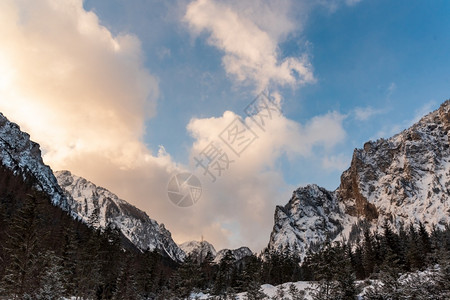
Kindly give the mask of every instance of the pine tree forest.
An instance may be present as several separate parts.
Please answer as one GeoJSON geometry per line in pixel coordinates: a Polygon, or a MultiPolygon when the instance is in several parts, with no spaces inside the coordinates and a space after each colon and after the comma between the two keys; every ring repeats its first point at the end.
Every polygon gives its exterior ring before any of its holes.
{"type": "MultiPolygon", "coordinates": [[[[52,205],[46,196],[32,188],[32,181],[24,182],[21,176],[13,176],[9,170],[1,169],[0,179],[0,299],[62,299],[66,297],[77,297],[74,299],[184,299],[197,291],[211,295],[212,299],[235,299],[237,293],[246,292],[246,299],[268,299],[261,289],[262,284],[278,285],[286,282],[311,281],[316,283],[309,292],[313,299],[354,299],[365,288],[364,299],[450,299],[450,229],[448,225],[443,229],[435,228],[429,233],[422,224],[406,224],[396,231],[386,222],[381,232],[371,232],[364,221],[354,226],[349,241],[335,243],[328,240],[319,252],[308,254],[303,262],[295,251],[284,249],[279,251],[265,250],[258,255],[248,256],[236,262],[230,252],[225,254],[219,263],[214,263],[211,254],[202,260],[188,256],[183,263],[177,263],[155,251],[140,251],[124,242],[119,232],[114,228],[97,231],[70,217],[68,213],[52,205]],[[418,271],[424,271],[427,278],[417,275],[418,271]]],[[[288,293],[291,299],[304,299],[304,293],[291,284],[288,291],[278,289],[275,299],[284,299],[288,293]]]]}

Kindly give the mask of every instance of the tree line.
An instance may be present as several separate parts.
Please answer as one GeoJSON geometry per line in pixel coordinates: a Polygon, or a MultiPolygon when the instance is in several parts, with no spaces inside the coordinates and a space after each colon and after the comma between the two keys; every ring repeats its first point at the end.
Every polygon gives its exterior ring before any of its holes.
{"type": "MultiPolygon", "coordinates": [[[[328,239],[319,252],[308,253],[303,261],[297,251],[287,248],[276,250],[266,249],[258,255],[248,256],[236,261],[231,251],[227,251],[219,263],[214,263],[211,253],[200,260],[196,257],[188,256],[183,263],[177,263],[155,250],[140,251],[127,242],[117,229],[110,227],[100,231],[70,217],[68,213],[52,205],[47,195],[34,189],[33,180],[19,173],[15,175],[8,169],[0,166],[0,298],[17,299],[57,299],[72,296],[82,299],[184,299],[196,292],[209,293],[213,299],[233,299],[237,293],[247,292],[247,299],[268,299],[261,289],[261,284],[277,285],[288,282],[305,281],[317,282],[309,291],[314,299],[353,299],[365,288],[366,299],[450,299],[450,225],[433,228],[429,233],[421,223],[402,226],[395,232],[387,221],[380,232],[371,232],[367,223],[361,222],[355,225],[348,241],[333,243],[328,239]],[[421,270],[427,272],[427,281],[419,276],[400,277],[404,274],[421,270]]],[[[304,293],[291,284],[288,293],[292,299],[304,299],[304,293]]],[[[279,288],[275,299],[283,299],[287,292],[279,288]]]]}

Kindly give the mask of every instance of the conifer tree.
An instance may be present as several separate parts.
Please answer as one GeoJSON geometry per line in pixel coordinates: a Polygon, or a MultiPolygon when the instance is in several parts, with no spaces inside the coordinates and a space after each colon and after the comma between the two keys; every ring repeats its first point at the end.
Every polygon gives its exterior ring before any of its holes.
{"type": "Polygon", "coordinates": [[[241,291],[247,291],[249,287],[249,286],[252,281],[261,282],[261,262],[259,258],[254,255],[253,255],[246,258],[246,262],[245,266],[242,271],[242,275],[241,276],[239,285],[241,289],[241,291]]]}
{"type": "Polygon", "coordinates": [[[149,297],[155,293],[159,288],[160,271],[158,268],[159,255],[156,251],[152,251],[148,248],[142,255],[140,262],[138,265],[137,276],[137,282],[140,290],[141,290],[144,297],[149,297]]]}
{"type": "Polygon", "coordinates": [[[440,296],[440,299],[450,299],[450,253],[449,249],[444,249],[444,247],[441,251],[438,262],[439,264],[439,272],[435,275],[436,288],[439,292],[440,296]]]}
{"type": "Polygon", "coordinates": [[[63,269],[62,264],[62,259],[55,255],[55,253],[51,251],[47,251],[41,256],[41,260],[45,264],[42,266],[44,270],[43,275],[40,281],[40,287],[36,296],[37,300],[57,300],[61,299],[64,295],[65,291],[65,281],[63,269]]]}
{"type": "Polygon", "coordinates": [[[63,275],[65,279],[64,284],[65,284],[64,289],[67,293],[67,295],[74,295],[75,291],[75,287],[77,267],[77,262],[79,258],[79,246],[75,231],[72,226],[67,226],[65,230],[63,237],[64,239],[63,244],[62,255],[62,259],[63,275]]]}
{"type": "Polygon", "coordinates": [[[39,259],[38,252],[39,250],[37,228],[37,199],[31,196],[24,200],[23,207],[18,210],[9,229],[8,238],[6,245],[6,250],[9,263],[5,270],[5,274],[2,285],[7,293],[8,293],[15,299],[19,299],[23,298],[25,294],[33,293],[36,289],[36,279],[38,271],[38,266],[39,259]]]}
{"type": "MultiPolygon", "coordinates": [[[[124,255],[121,251],[120,238],[120,233],[117,228],[113,228],[112,226],[107,226],[99,240],[100,244],[98,249],[99,251],[99,273],[101,277],[101,284],[100,288],[102,296],[107,299],[111,298],[117,289],[117,284],[121,269],[120,263],[121,259],[124,255]]],[[[127,257],[130,263],[133,261],[127,257]]],[[[128,254],[129,257],[131,254],[128,254]]]]}
{"type": "Polygon", "coordinates": [[[355,276],[353,270],[351,266],[351,248],[347,248],[344,243],[344,246],[336,245],[336,257],[335,255],[336,262],[334,270],[336,280],[337,284],[335,291],[333,291],[334,299],[340,300],[338,299],[346,300],[355,299],[358,293],[355,282],[355,276]]]}
{"type": "Polygon", "coordinates": [[[366,297],[370,300],[375,299],[388,299],[397,300],[401,299],[402,291],[402,287],[399,281],[400,273],[400,269],[398,257],[390,248],[388,248],[381,270],[378,276],[381,281],[381,284],[377,284],[373,287],[368,289],[366,297]]]}
{"type": "Polygon", "coordinates": [[[218,268],[219,268],[216,277],[213,292],[216,295],[225,293],[226,291],[230,286],[231,281],[231,277],[234,265],[233,266],[234,261],[234,258],[232,253],[229,249],[220,261],[218,268]]]}
{"type": "Polygon", "coordinates": [[[315,270],[315,279],[317,282],[314,288],[311,289],[311,295],[314,300],[329,300],[333,299],[333,292],[336,288],[335,273],[335,263],[336,249],[332,247],[330,242],[331,241],[327,240],[323,249],[315,257],[315,259],[312,265],[315,270]]]}
{"type": "Polygon", "coordinates": [[[135,277],[131,256],[128,256],[124,261],[121,267],[120,274],[117,280],[117,290],[115,291],[113,299],[122,300],[136,300],[140,298],[138,291],[137,284],[135,277]]]}
{"type": "Polygon", "coordinates": [[[102,278],[100,272],[101,265],[100,262],[100,243],[99,239],[100,235],[100,231],[94,231],[89,235],[89,239],[85,242],[87,243],[82,247],[79,260],[77,264],[76,289],[76,295],[81,297],[88,298],[93,298],[97,293],[98,289],[102,282],[101,281],[102,278]]]}
{"type": "MultiPolygon", "coordinates": [[[[420,255],[421,253],[422,258],[426,258],[427,256],[431,251],[431,243],[429,234],[424,225],[422,222],[419,222],[419,228],[418,232],[420,244],[419,242],[419,248],[421,251],[420,255]]],[[[423,260],[424,262],[426,261],[424,260],[423,260]]]]}
{"type": "Polygon", "coordinates": [[[245,296],[245,299],[248,300],[258,300],[267,299],[267,295],[264,293],[260,283],[256,282],[257,281],[253,281],[249,284],[249,288],[245,296]]]}
{"type": "Polygon", "coordinates": [[[214,258],[213,254],[209,251],[208,251],[206,256],[200,264],[199,268],[200,270],[200,279],[199,288],[206,289],[211,287],[213,281],[214,273],[214,269],[213,262],[214,258]]]}
{"type": "Polygon", "coordinates": [[[182,297],[188,297],[191,293],[194,288],[200,286],[200,280],[199,273],[200,269],[196,259],[190,255],[188,255],[183,263],[177,271],[178,273],[180,282],[178,283],[179,287],[177,291],[177,294],[182,297]]]}
{"type": "Polygon", "coordinates": [[[364,239],[362,253],[362,263],[364,268],[365,274],[366,278],[367,277],[374,272],[375,266],[377,262],[377,257],[376,252],[375,241],[374,237],[370,232],[368,228],[366,228],[364,232],[364,239]]]}

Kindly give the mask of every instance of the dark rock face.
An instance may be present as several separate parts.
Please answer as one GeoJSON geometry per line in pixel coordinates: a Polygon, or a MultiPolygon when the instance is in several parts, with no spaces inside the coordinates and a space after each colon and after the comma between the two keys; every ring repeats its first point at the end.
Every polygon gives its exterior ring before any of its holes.
{"type": "Polygon", "coordinates": [[[366,166],[369,170],[365,174],[360,174],[359,171],[365,167],[362,154],[367,154],[368,152],[373,150],[373,145],[369,142],[364,145],[364,149],[362,151],[357,149],[354,152],[352,160],[351,167],[341,175],[341,184],[337,192],[340,201],[346,203],[346,213],[355,217],[364,217],[370,221],[378,217],[378,212],[376,208],[373,204],[368,202],[367,198],[363,196],[360,190],[359,182],[364,181],[376,180],[375,170],[373,166],[366,166]],[[362,175],[364,178],[359,177],[362,175]]]}
{"type": "Polygon", "coordinates": [[[298,189],[285,207],[278,206],[275,211],[275,222],[268,248],[279,249],[284,247],[295,248],[302,253],[320,246],[327,236],[338,239],[342,237],[347,238],[352,226],[358,222],[363,221],[371,225],[372,229],[379,228],[388,219],[396,229],[402,224],[415,223],[421,221],[429,230],[433,225],[442,226],[450,221],[450,152],[449,141],[450,119],[450,101],[446,100],[439,109],[429,114],[408,129],[388,139],[381,139],[365,143],[362,149],[355,149],[350,167],[341,175],[341,183],[337,190],[330,192],[313,185],[298,189]]]}

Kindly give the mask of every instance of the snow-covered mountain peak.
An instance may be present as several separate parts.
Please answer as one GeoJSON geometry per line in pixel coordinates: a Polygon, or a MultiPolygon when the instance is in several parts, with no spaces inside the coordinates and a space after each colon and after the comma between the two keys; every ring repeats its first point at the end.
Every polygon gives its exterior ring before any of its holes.
{"type": "Polygon", "coordinates": [[[284,206],[277,206],[275,210],[275,223],[270,238],[269,249],[279,251],[281,251],[286,248],[304,257],[308,249],[317,249],[320,244],[324,242],[327,237],[334,238],[342,231],[342,224],[350,221],[351,217],[343,213],[343,208],[339,203],[335,192],[330,192],[316,185],[307,185],[296,190],[288,203],[284,206]]]}
{"type": "Polygon", "coordinates": [[[284,206],[277,206],[275,210],[275,222],[268,247],[269,249],[280,250],[287,247],[298,251],[303,257],[309,249],[314,250],[318,249],[327,236],[331,238],[348,238],[353,227],[356,223],[364,221],[374,229],[380,228],[387,219],[396,229],[402,224],[421,222],[430,230],[433,225],[442,226],[450,221],[450,152],[449,141],[450,119],[450,101],[446,100],[439,109],[426,115],[409,128],[390,138],[366,142],[362,148],[354,150],[351,165],[341,176],[341,184],[333,193],[315,185],[310,185],[297,189],[288,203],[284,206]]]}
{"type": "Polygon", "coordinates": [[[448,198],[450,194],[450,152],[448,134],[450,128],[449,101],[446,101],[439,109],[425,116],[418,122],[399,134],[389,138],[366,143],[363,149],[356,149],[353,156],[351,167],[343,173],[338,191],[339,197],[346,205],[346,209],[349,214],[375,221],[380,225],[386,217],[392,219],[395,225],[402,223],[416,222],[421,221],[430,228],[432,224],[443,225],[448,221],[449,213],[449,205],[448,198]]]}
{"type": "Polygon", "coordinates": [[[113,226],[118,229],[129,241],[142,250],[152,250],[156,249],[166,254],[173,259],[177,261],[184,261],[185,254],[176,244],[173,240],[169,231],[165,228],[163,224],[159,224],[144,212],[133,206],[108,190],[102,187],[97,186],[93,183],[68,171],[55,171],[57,180],[64,191],[66,195],[72,212],[85,223],[97,228],[103,229],[109,226],[113,226]]]}
{"type": "Polygon", "coordinates": [[[213,245],[206,241],[202,240],[203,241],[190,241],[180,244],[179,246],[186,254],[187,255],[191,256],[192,259],[200,263],[204,261],[208,256],[213,259],[216,257],[217,253],[213,245]]]}
{"type": "Polygon", "coordinates": [[[242,247],[235,249],[223,249],[217,252],[216,251],[213,245],[206,241],[190,241],[179,245],[182,250],[187,254],[185,255],[190,255],[194,260],[200,263],[204,261],[206,257],[210,257],[213,263],[219,264],[229,250],[235,263],[241,260],[245,257],[253,255],[252,251],[247,247],[242,247]]]}
{"type": "Polygon", "coordinates": [[[39,144],[30,140],[29,134],[21,131],[18,125],[9,121],[4,115],[0,113],[0,156],[1,164],[12,171],[16,175],[21,175],[26,180],[33,180],[35,188],[48,194],[53,204],[61,207],[66,210],[68,209],[67,202],[63,192],[59,186],[55,177],[50,167],[44,164],[42,158],[39,144]]]}
{"type": "Polygon", "coordinates": [[[106,189],[95,185],[91,182],[68,171],[53,172],[42,160],[39,144],[30,140],[29,134],[22,132],[17,124],[11,122],[0,113],[0,161],[2,166],[10,170],[17,176],[22,176],[26,182],[32,182],[35,188],[46,193],[54,205],[68,211],[71,215],[96,228],[105,228],[110,225],[118,228],[127,239],[141,250],[156,249],[177,261],[183,261],[185,254],[172,239],[171,234],[164,226],[149,218],[146,213],[129,204],[106,189]]]}
{"type": "Polygon", "coordinates": [[[253,254],[253,253],[249,248],[244,246],[236,249],[223,249],[217,252],[217,254],[214,260],[215,263],[220,263],[220,262],[225,256],[228,251],[230,251],[232,256],[234,260],[234,262],[237,262],[248,256],[254,255],[253,254]]]}

